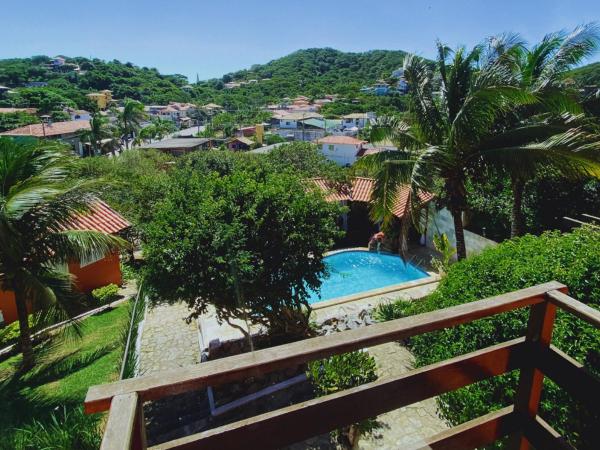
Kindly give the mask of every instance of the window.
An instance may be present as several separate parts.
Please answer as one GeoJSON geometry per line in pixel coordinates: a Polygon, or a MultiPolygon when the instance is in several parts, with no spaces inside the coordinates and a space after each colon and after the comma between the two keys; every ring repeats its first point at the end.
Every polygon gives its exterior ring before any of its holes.
{"type": "Polygon", "coordinates": [[[328,144],[328,150],[330,151],[334,151],[334,145],[330,144],[329,146],[328,144]]]}

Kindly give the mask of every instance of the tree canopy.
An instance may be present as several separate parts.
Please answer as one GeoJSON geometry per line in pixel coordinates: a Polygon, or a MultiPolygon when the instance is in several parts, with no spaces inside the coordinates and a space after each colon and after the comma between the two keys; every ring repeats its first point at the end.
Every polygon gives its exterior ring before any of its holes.
{"type": "Polygon", "coordinates": [[[180,169],[171,178],[165,198],[157,207],[153,219],[147,227],[145,251],[146,259],[146,276],[157,296],[162,299],[187,301],[195,316],[205,313],[209,305],[214,306],[219,320],[241,319],[267,327],[274,335],[291,337],[305,334],[308,330],[308,303],[309,289],[318,289],[325,270],[323,255],[340,235],[335,221],[340,211],[336,204],[327,203],[319,193],[307,190],[294,176],[270,172],[262,173],[238,170],[222,176],[215,172],[204,174],[192,169],[180,169]]]}

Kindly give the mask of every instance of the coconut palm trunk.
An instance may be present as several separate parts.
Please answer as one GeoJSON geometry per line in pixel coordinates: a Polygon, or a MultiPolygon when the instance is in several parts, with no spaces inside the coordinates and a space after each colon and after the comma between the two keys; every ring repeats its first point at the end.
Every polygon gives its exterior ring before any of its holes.
{"type": "Polygon", "coordinates": [[[511,216],[511,237],[515,237],[523,235],[525,230],[525,221],[522,207],[522,203],[525,186],[525,181],[521,178],[517,176],[512,176],[511,182],[513,198],[511,216]]]}
{"type": "Polygon", "coordinates": [[[456,247],[458,261],[459,260],[465,259],[467,255],[466,248],[464,233],[464,227],[462,215],[462,211],[459,209],[453,209],[451,212],[453,219],[454,227],[455,231],[456,247]]]}
{"type": "Polygon", "coordinates": [[[18,317],[20,334],[19,337],[19,344],[22,355],[22,370],[27,371],[34,367],[35,363],[35,357],[33,351],[31,336],[31,330],[29,325],[27,305],[27,295],[25,290],[16,282],[14,288],[15,299],[18,317]]]}

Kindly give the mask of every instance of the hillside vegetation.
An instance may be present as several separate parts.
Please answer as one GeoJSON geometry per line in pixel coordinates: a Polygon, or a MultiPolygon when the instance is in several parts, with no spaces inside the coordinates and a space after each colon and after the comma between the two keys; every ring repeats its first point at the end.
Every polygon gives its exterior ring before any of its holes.
{"type": "Polygon", "coordinates": [[[568,77],[573,79],[579,86],[600,85],[600,62],[595,62],[597,63],[592,63],[573,70],[568,73],[568,77]]]}
{"type": "Polygon", "coordinates": [[[51,59],[45,55],[28,58],[0,60],[0,85],[11,87],[16,93],[0,100],[0,106],[38,107],[44,113],[55,111],[60,105],[86,109],[92,107],[86,97],[86,93],[106,89],[112,90],[114,99],[131,98],[147,104],[164,104],[170,101],[209,103],[214,102],[231,109],[250,109],[260,107],[267,103],[302,94],[313,97],[331,94],[360,98],[368,104],[361,107],[346,107],[342,112],[365,109],[377,109],[382,105],[390,107],[397,106],[388,98],[366,98],[359,93],[360,86],[373,84],[378,78],[387,78],[393,70],[401,66],[405,51],[376,50],[363,53],[347,53],[328,48],[300,50],[289,55],[269,62],[225,75],[221,78],[203,81],[188,86],[187,78],[179,74],[169,75],[160,74],[157,69],[137,66],[129,62],[109,61],[79,57],[66,58],[67,64],[78,64],[80,73],[70,70],[53,70],[47,67],[51,59]],[[244,85],[235,89],[225,89],[225,83],[232,81],[245,81],[255,79],[257,83],[244,85]],[[49,82],[47,87],[25,87],[27,83],[36,81],[49,82]]]}

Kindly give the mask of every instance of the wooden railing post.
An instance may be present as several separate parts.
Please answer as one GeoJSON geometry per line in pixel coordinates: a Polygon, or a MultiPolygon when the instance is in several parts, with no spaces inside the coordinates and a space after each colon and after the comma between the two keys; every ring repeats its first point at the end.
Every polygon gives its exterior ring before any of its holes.
{"type": "Polygon", "coordinates": [[[133,431],[132,450],[146,450],[147,446],[147,438],[143,406],[143,402],[138,398],[138,402],[135,419],[133,431]]]}
{"type": "MultiPolygon", "coordinates": [[[[521,368],[518,388],[516,394],[514,408],[514,413],[535,421],[539,407],[543,384],[544,374],[539,370],[531,365],[521,368]]],[[[526,337],[526,346],[529,351],[533,351],[537,348],[549,347],[551,340],[556,312],[556,306],[548,301],[531,306],[526,337]]],[[[521,432],[511,438],[511,449],[526,450],[530,449],[530,444],[521,432]]]]}
{"type": "MultiPolygon", "coordinates": [[[[112,400],[104,435],[101,445],[101,450],[130,450],[135,442],[134,434],[137,427],[136,422],[139,415],[140,403],[137,393],[130,393],[116,396],[112,400]]],[[[137,448],[146,448],[144,447],[134,447],[137,448]]]]}

